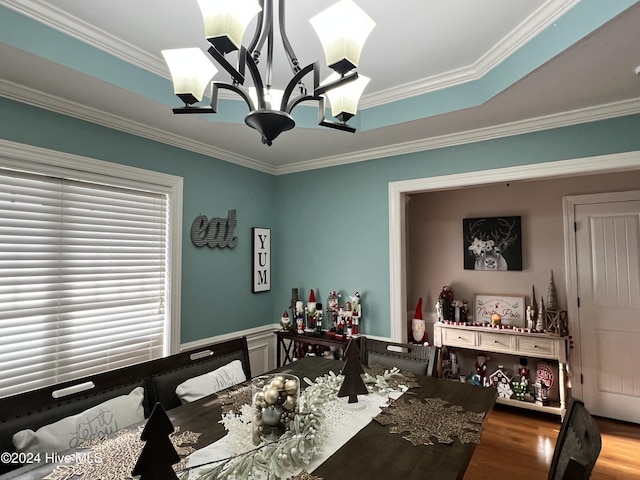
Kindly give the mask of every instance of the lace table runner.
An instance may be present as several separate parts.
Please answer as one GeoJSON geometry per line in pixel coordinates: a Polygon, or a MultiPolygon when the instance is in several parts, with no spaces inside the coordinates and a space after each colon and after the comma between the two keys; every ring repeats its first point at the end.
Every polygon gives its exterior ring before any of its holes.
{"type": "MultiPolygon", "coordinates": [[[[384,395],[372,394],[358,397],[358,410],[350,410],[345,399],[337,399],[326,404],[327,413],[325,420],[327,429],[325,442],[321,454],[315,457],[298,476],[293,478],[310,479],[315,477],[306,476],[332,455],[354,435],[369,424],[372,419],[381,412],[381,406],[387,404],[389,396],[384,395]]],[[[188,457],[188,466],[201,465],[232,457],[237,450],[234,438],[234,432],[230,432],[225,437],[197,451],[188,457]]],[[[190,479],[198,478],[199,469],[196,468],[190,472],[190,479]]],[[[396,397],[402,393],[395,391],[392,395],[396,397]]]]}
{"type": "MultiPolygon", "coordinates": [[[[140,437],[143,427],[133,430],[121,430],[112,438],[102,437],[84,442],[73,455],[60,455],[63,460],[70,463],[57,466],[44,480],[69,480],[73,479],[92,480],[115,480],[132,479],[131,472],[137,461],[144,444],[140,437]]],[[[177,471],[185,468],[186,457],[196,450],[192,447],[186,445],[197,443],[200,434],[189,431],[180,432],[177,426],[175,431],[169,437],[182,461],[172,466],[177,471]]]]}

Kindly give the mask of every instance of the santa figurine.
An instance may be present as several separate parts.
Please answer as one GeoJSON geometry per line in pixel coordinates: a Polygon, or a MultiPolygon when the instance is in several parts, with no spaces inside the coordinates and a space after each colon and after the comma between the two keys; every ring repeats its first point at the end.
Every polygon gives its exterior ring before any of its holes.
{"type": "Polygon", "coordinates": [[[422,307],[422,298],[420,297],[417,304],[416,309],[414,316],[412,320],[412,334],[413,342],[419,344],[424,344],[428,342],[428,337],[426,331],[426,326],[424,318],[423,320],[422,307]]]}

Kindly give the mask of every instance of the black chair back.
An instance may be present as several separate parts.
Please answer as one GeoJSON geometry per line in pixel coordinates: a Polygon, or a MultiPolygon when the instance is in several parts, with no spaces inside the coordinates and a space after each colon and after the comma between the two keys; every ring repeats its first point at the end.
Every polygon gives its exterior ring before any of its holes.
{"type": "Polygon", "coordinates": [[[368,366],[377,365],[387,368],[396,367],[403,370],[422,375],[432,376],[434,371],[436,355],[436,347],[431,346],[378,340],[360,336],[361,363],[368,366]]]}
{"type": "Polygon", "coordinates": [[[585,407],[584,402],[572,398],[569,402],[566,414],[561,427],[556,444],[548,478],[550,480],[584,480],[590,477],[601,449],[601,437],[599,429],[594,419],[585,407]]]}

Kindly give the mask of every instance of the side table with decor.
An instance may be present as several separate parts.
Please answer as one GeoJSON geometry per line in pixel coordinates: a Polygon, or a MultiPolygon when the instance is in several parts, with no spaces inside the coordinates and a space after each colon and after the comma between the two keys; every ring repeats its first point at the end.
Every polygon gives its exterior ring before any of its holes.
{"type": "Polygon", "coordinates": [[[567,349],[568,337],[543,333],[520,332],[513,329],[501,329],[488,326],[470,326],[451,323],[437,322],[434,326],[434,345],[438,347],[449,347],[480,352],[495,353],[535,359],[551,360],[558,363],[558,372],[559,402],[554,403],[542,402],[532,402],[520,400],[516,394],[510,398],[499,397],[497,403],[507,404],[516,407],[556,414],[563,417],[566,410],[567,390],[565,371],[567,360],[567,349]]]}
{"type": "Polygon", "coordinates": [[[310,347],[316,347],[316,346],[333,348],[340,352],[339,357],[340,359],[350,339],[345,336],[332,335],[326,332],[319,333],[313,332],[307,332],[300,334],[294,331],[275,331],[277,338],[277,367],[282,366],[293,361],[295,357],[295,350],[296,346],[310,347]]]}

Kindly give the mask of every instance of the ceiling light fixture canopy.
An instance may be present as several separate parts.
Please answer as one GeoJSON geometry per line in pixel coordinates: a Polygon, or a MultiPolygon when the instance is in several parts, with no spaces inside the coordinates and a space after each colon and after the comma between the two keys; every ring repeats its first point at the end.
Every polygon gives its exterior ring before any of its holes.
{"type": "Polygon", "coordinates": [[[244,122],[261,133],[263,144],[270,145],[279,134],[296,126],[290,111],[304,101],[315,101],[318,105],[318,125],[350,132],[356,132],[346,122],[356,114],[358,102],[369,80],[356,72],[364,43],[375,25],[372,19],[351,0],[342,0],[310,19],[324,49],[327,64],[334,72],[324,82],[320,83],[320,67],[317,61],[301,68],[288,38],[285,27],[285,0],[279,0],[278,11],[279,34],[293,75],[283,91],[272,88],[274,26],[274,0],[198,0],[204,22],[205,36],[211,45],[207,51],[231,77],[231,82],[211,81],[218,70],[199,48],[174,49],[161,51],[172,75],[175,93],[186,106],[172,109],[175,114],[196,113],[217,113],[218,89],[229,90],[240,96],[248,106],[249,112],[244,122]],[[257,14],[256,30],[249,45],[245,47],[242,42],[246,29],[257,14]],[[211,83],[211,106],[196,106],[211,83]],[[266,45],[267,53],[264,77],[258,68],[261,51],[266,45]],[[331,105],[332,114],[338,121],[328,121],[324,115],[327,97],[331,105]],[[302,80],[310,74],[314,86],[308,90],[302,80]],[[237,51],[237,61],[233,65],[226,56],[237,51]],[[245,86],[247,69],[253,86],[245,86]]]}

